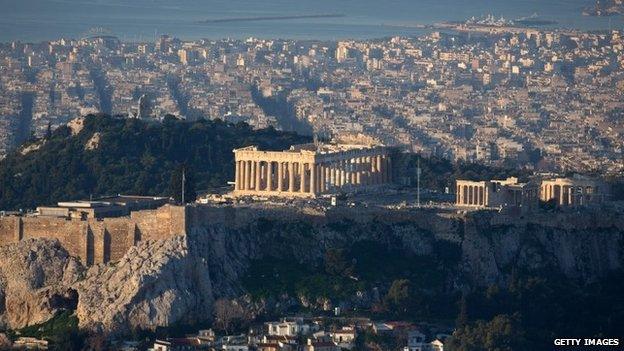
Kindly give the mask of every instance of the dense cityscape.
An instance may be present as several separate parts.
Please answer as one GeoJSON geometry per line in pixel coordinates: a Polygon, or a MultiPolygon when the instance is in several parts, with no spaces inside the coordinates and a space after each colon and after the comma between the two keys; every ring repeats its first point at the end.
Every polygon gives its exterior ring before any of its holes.
{"type": "Polygon", "coordinates": [[[527,168],[541,171],[576,172],[618,175],[624,170],[622,159],[624,42],[619,31],[592,33],[527,29],[522,32],[483,34],[434,32],[415,39],[397,37],[381,40],[326,42],[249,39],[189,42],[166,36],[159,37],[154,42],[134,43],[121,42],[110,35],[33,44],[15,42],[2,45],[0,52],[2,153],[34,134],[39,137],[78,116],[96,112],[158,120],[169,114],[190,120],[204,118],[247,123],[256,128],[272,127],[312,134],[343,137],[356,136],[426,155],[441,156],[450,159],[527,168]]]}
{"type": "Polygon", "coordinates": [[[25,0],[8,6],[0,22],[4,42],[0,42],[0,350],[153,351],[533,351],[616,350],[624,343],[624,34],[623,0],[565,0],[463,4],[399,0],[385,4],[363,0],[359,6],[322,0],[233,4],[219,1],[113,0],[25,0]],[[75,36],[87,23],[94,28],[75,36]]]}

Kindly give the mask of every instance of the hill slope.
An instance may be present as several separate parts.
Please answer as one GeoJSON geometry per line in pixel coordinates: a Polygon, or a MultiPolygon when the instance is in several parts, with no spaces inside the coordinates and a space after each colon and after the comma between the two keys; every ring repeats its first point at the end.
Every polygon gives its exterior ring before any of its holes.
{"type": "Polygon", "coordinates": [[[0,209],[6,210],[33,207],[43,204],[51,204],[61,200],[83,198],[121,193],[149,195],[171,195],[172,179],[176,179],[184,165],[190,183],[198,190],[225,185],[227,181],[233,179],[233,149],[250,145],[259,145],[263,148],[279,150],[309,140],[305,137],[269,129],[255,131],[245,124],[234,125],[219,121],[208,121],[186,122],[168,118],[162,124],[148,123],[138,120],[112,118],[103,115],[85,117],[83,128],[77,133],[65,126],[56,130],[46,140],[27,145],[9,155],[0,162],[0,209]]]}

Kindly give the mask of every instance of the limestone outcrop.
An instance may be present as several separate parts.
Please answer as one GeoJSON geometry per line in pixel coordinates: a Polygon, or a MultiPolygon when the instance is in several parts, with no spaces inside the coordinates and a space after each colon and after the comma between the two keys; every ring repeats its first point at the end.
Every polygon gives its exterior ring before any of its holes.
{"type": "Polygon", "coordinates": [[[103,332],[111,332],[133,329],[149,329],[181,322],[190,323],[210,319],[214,300],[208,267],[201,257],[189,255],[185,237],[177,237],[172,239],[142,242],[139,246],[132,247],[118,263],[95,266],[89,269],[85,279],[75,285],[80,297],[77,310],[80,326],[87,329],[103,332]]]}
{"type": "MultiPolygon", "coordinates": [[[[448,285],[456,288],[504,284],[514,268],[561,273],[578,281],[592,281],[622,267],[624,263],[624,219],[617,213],[596,212],[547,214],[528,218],[506,219],[495,213],[458,214],[453,212],[417,211],[410,213],[365,213],[351,214],[341,211],[339,215],[300,214],[275,211],[247,211],[223,207],[222,212],[193,210],[186,225],[187,235],[158,240],[145,240],[130,248],[119,261],[85,268],[55,240],[30,239],[0,247],[0,324],[12,329],[46,321],[64,308],[75,310],[82,328],[105,333],[123,333],[133,329],[152,329],[159,326],[211,320],[215,301],[222,298],[235,299],[254,314],[273,311],[296,304],[327,307],[337,301],[309,301],[293,296],[259,302],[246,299],[242,281],[253,260],[265,257],[288,258],[307,265],[319,265],[328,247],[348,247],[359,241],[370,241],[393,247],[399,247],[420,256],[434,255],[442,247],[457,250],[457,259],[446,268],[448,285]]],[[[363,300],[372,301],[379,298],[364,296],[363,300]]]]}
{"type": "Polygon", "coordinates": [[[83,273],[83,268],[77,260],[69,255],[56,240],[33,239],[20,242],[12,245],[0,247],[0,325],[10,328],[18,328],[47,321],[60,311],[67,309],[75,309],[78,297],[77,293],[71,286],[80,279],[83,273]]]}
{"type": "Polygon", "coordinates": [[[142,242],[139,246],[131,248],[121,260],[113,264],[93,266],[87,270],[74,258],[67,253],[56,240],[32,239],[0,247],[0,322],[2,327],[14,329],[45,322],[64,310],[75,310],[82,328],[100,332],[111,333],[133,329],[150,329],[175,323],[202,321],[212,318],[213,293],[208,268],[202,257],[189,255],[185,237],[177,237],[172,239],[142,242]]]}

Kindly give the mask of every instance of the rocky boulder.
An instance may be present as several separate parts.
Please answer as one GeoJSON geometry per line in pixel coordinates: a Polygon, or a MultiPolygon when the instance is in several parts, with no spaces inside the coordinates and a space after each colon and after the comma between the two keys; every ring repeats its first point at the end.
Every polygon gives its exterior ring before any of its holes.
{"type": "Polygon", "coordinates": [[[81,264],[67,253],[57,240],[31,239],[14,244],[0,247],[0,325],[14,329],[45,322],[63,310],[75,308],[78,300],[77,292],[70,287],[81,278],[83,271],[81,264]]]}
{"type": "Polygon", "coordinates": [[[113,264],[90,267],[85,279],[76,285],[79,296],[77,312],[81,327],[98,332],[109,332],[113,333],[135,329],[153,329],[160,326],[167,326],[177,323],[190,323],[211,319],[214,299],[209,271],[205,260],[189,253],[185,237],[178,237],[173,239],[143,242],[129,250],[121,260],[113,264]]]}

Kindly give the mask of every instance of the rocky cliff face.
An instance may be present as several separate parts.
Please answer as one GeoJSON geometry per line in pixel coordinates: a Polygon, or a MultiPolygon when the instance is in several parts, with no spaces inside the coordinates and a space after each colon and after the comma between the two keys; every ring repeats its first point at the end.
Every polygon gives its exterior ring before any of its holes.
{"type": "Polygon", "coordinates": [[[9,328],[18,328],[47,321],[58,312],[65,309],[75,309],[78,296],[72,285],[82,277],[83,269],[77,260],[69,256],[56,240],[27,240],[13,245],[0,247],[0,325],[9,328]]]}
{"type": "Polygon", "coordinates": [[[213,295],[209,271],[202,257],[189,255],[185,238],[177,237],[169,240],[144,242],[130,250],[121,261],[114,264],[96,266],[86,269],[75,259],[69,256],[57,241],[41,240],[29,240],[0,248],[0,321],[3,327],[14,329],[47,321],[63,310],[76,310],[81,327],[100,332],[121,332],[133,329],[149,329],[178,322],[190,322],[209,319],[212,311],[213,295]]]}
{"type": "Polygon", "coordinates": [[[599,222],[601,214],[571,214],[546,216],[530,221],[518,221],[505,224],[490,215],[475,216],[466,219],[462,244],[462,268],[459,272],[469,285],[482,285],[504,282],[513,269],[556,272],[561,273],[570,278],[583,282],[590,282],[604,276],[609,272],[623,268],[624,260],[624,225],[620,218],[614,217],[609,221],[599,222]],[[563,224],[556,221],[562,220],[563,224]]]}
{"type": "Polygon", "coordinates": [[[622,267],[624,260],[624,223],[617,214],[610,218],[604,213],[564,214],[548,215],[544,218],[506,219],[491,213],[463,215],[425,211],[395,214],[365,213],[341,215],[286,215],[282,212],[268,212],[246,217],[241,213],[224,215],[221,219],[203,218],[201,213],[191,214],[187,236],[166,240],[144,242],[133,248],[118,262],[85,269],[55,241],[31,240],[0,248],[0,323],[13,329],[45,321],[64,308],[75,308],[82,327],[103,332],[123,332],[133,328],[147,329],[182,322],[191,322],[211,319],[213,302],[220,297],[236,297],[245,293],[241,280],[252,260],[264,257],[290,257],[299,262],[310,265],[319,264],[327,248],[348,246],[365,240],[405,249],[418,255],[430,256],[435,254],[438,243],[460,248],[460,255],[448,268],[449,287],[482,286],[494,283],[504,283],[514,269],[560,272],[579,281],[590,281],[622,267]]]}
{"type": "Polygon", "coordinates": [[[318,264],[327,248],[347,247],[359,241],[369,240],[391,247],[403,248],[418,255],[434,255],[434,245],[440,242],[461,247],[461,256],[452,269],[454,274],[448,278],[454,286],[483,286],[506,282],[513,269],[528,271],[548,271],[562,274],[582,282],[590,282],[614,270],[622,269],[624,264],[624,218],[616,213],[606,212],[559,213],[535,215],[528,218],[507,217],[496,213],[481,212],[464,215],[421,211],[401,216],[372,214],[334,217],[329,215],[320,221],[316,218],[291,218],[283,213],[275,216],[253,218],[242,225],[232,226],[221,224],[192,224],[189,231],[189,241],[195,252],[208,260],[217,292],[229,294],[241,293],[240,276],[246,269],[249,259],[271,256],[278,257],[292,257],[302,263],[318,264]]]}
{"type": "Polygon", "coordinates": [[[204,321],[211,316],[213,297],[211,275],[205,262],[201,257],[189,255],[184,236],[172,239],[157,241],[143,242],[138,246],[131,248],[121,261],[107,266],[102,265],[90,268],[85,279],[75,285],[79,295],[77,310],[80,326],[92,330],[107,332],[134,329],[151,329],[158,326],[166,326],[178,322],[204,321]]]}

